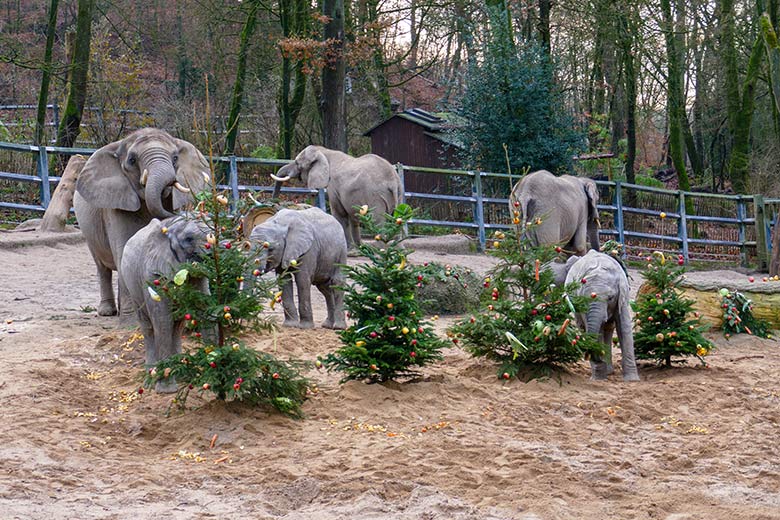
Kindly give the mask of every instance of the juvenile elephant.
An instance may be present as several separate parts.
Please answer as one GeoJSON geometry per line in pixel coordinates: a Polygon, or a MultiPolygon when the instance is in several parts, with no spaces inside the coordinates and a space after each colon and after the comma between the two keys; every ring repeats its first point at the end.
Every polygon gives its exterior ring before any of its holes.
{"type": "Polygon", "coordinates": [[[310,145],[298,154],[293,162],[282,167],[276,175],[270,174],[275,181],[282,182],[298,177],[311,189],[327,188],[332,215],[337,219],[343,230],[349,248],[361,244],[359,222],[355,208],[365,205],[374,210],[373,214],[375,221],[379,224],[383,223],[385,213],[391,214],[402,198],[403,190],[400,179],[394,167],[386,160],[374,154],[352,157],[340,151],[327,149],[321,146],[310,145]]]}
{"type": "Polygon", "coordinates": [[[530,230],[527,235],[533,245],[558,244],[566,251],[580,256],[585,255],[589,249],[599,250],[598,231],[599,227],[597,203],[599,198],[597,186],[592,179],[567,175],[557,177],[544,169],[527,174],[515,185],[509,199],[510,214],[516,215],[515,211],[522,215],[521,219],[524,230],[526,223],[541,219],[541,223],[530,230]]]}
{"type": "MultiPolygon", "coordinates": [[[[166,298],[155,298],[149,290],[151,281],[162,276],[171,277],[179,264],[196,260],[201,253],[208,233],[208,228],[202,221],[185,219],[185,217],[172,217],[161,221],[155,218],[128,240],[125,246],[119,275],[135,308],[143,335],[146,349],[145,363],[147,368],[172,355],[181,352],[181,335],[183,327],[183,320],[174,320],[166,298]]],[[[203,292],[208,293],[208,281],[204,279],[196,279],[188,278],[186,282],[194,285],[203,292]]]]}
{"type": "MultiPolygon", "coordinates": [[[[123,139],[100,148],[87,161],[77,181],[74,206],[78,222],[97,267],[100,286],[100,302],[97,313],[106,316],[116,314],[117,310],[112,283],[112,272],[119,269],[125,244],[139,230],[155,218],[165,219],[194,199],[192,193],[202,191],[209,183],[208,165],[203,155],[190,143],[172,137],[161,129],[146,128],[134,132],[123,139]]],[[[120,279],[120,309],[124,297],[120,279]]]]}
{"type": "Polygon", "coordinates": [[[639,381],[635,359],[629,299],[629,285],[627,277],[618,261],[606,254],[591,249],[584,257],[571,256],[565,264],[548,263],[554,274],[557,284],[585,281],[576,292],[591,298],[594,292],[596,297],[592,299],[587,313],[577,315],[578,325],[590,333],[595,333],[606,348],[606,359],[591,359],[592,378],[596,380],[605,379],[612,370],[611,355],[611,342],[613,333],[616,328],[622,354],[622,371],[624,381],[639,381]]]}
{"type": "Polygon", "coordinates": [[[254,227],[249,236],[262,271],[276,270],[279,275],[288,270],[292,272],[292,276],[288,273],[282,281],[282,301],[285,317],[284,326],[308,328],[314,327],[311,303],[311,284],[315,285],[325,298],[327,307],[327,318],[321,325],[326,328],[344,329],[343,292],[337,287],[342,285],[344,280],[340,265],[346,263],[347,247],[343,231],[335,218],[316,207],[302,210],[283,209],[261,224],[254,227]],[[296,313],[292,287],[293,277],[297,288],[299,309],[296,313]]]}

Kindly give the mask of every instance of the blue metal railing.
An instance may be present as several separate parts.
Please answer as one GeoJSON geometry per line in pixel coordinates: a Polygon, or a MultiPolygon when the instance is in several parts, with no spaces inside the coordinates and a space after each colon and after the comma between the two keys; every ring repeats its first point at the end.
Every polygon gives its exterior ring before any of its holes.
{"type": "MultiPolygon", "coordinates": [[[[690,245],[730,246],[740,248],[740,260],[743,265],[747,262],[746,248],[755,247],[761,263],[769,258],[772,227],[780,210],[780,199],[765,199],[760,196],[726,195],[675,191],[614,181],[595,181],[600,188],[611,190],[613,194],[611,200],[597,206],[600,211],[612,215],[614,227],[600,229],[600,235],[616,237],[618,241],[625,244],[633,238],[655,240],[676,245],[687,262],[690,258],[690,245]],[[664,195],[676,199],[675,211],[665,211],[665,218],[677,221],[677,235],[666,235],[648,232],[644,229],[626,229],[626,214],[661,218],[662,210],[626,206],[623,190],[635,197],[642,193],[664,195]],[[695,199],[717,199],[737,205],[734,217],[687,214],[686,200],[695,199]],[[719,240],[688,236],[688,223],[709,223],[737,227],[738,240],[719,240]],[[748,226],[755,227],[757,240],[746,241],[748,226]],[[748,204],[753,205],[753,214],[760,218],[748,217],[748,204]]],[[[460,195],[403,191],[403,201],[413,199],[471,205],[471,221],[418,218],[410,220],[411,224],[472,229],[476,234],[480,250],[485,250],[489,230],[509,229],[513,226],[502,221],[490,221],[485,212],[485,204],[502,205],[508,209],[509,199],[485,196],[484,179],[502,179],[513,182],[519,178],[502,173],[410,167],[399,163],[396,167],[403,184],[408,172],[436,174],[467,179],[465,183],[471,186],[470,194],[460,195]]],[[[40,204],[34,205],[0,201],[0,208],[39,211],[44,211],[51,200],[50,185],[59,182],[59,177],[49,176],[48,154],[89,155],[96,150],[85,148],[61,148],[50,146],[37,146],[0,142],[0,149],[31,154],[36,157],[36,175],[0,171],[0,179],[40,183],[40,204]]],[[[214,158],[214,163],[228,163],[228,183],[219,185],[220,189],[228,190],[233,200],[237,200],[242,192],[272,192],[274,186],[239,184],[239,166],[245,164],[279,167],[291,161],[227,156],[214,158]]],[[[322,210],[326,208],[325,191],[284,186],[281,192],[287,194],[316,195],[316,203],[322,210]]]]}

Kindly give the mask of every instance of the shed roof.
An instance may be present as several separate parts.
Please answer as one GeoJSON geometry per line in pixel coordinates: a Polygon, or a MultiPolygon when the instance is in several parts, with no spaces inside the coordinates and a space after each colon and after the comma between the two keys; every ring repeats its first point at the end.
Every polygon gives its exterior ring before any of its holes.
{"type": "Polygon", "coordinates": [[[364,132],[363,136],[370,136],[375,130],[394,118],[402,118],[424,127],[430,133],[438,132],[458,126],[455,122],[457,118],[453,114],[445,112],[433,113],[417,108],[411,108],[395,114],[389,118],[381,122],[364,132]]]}

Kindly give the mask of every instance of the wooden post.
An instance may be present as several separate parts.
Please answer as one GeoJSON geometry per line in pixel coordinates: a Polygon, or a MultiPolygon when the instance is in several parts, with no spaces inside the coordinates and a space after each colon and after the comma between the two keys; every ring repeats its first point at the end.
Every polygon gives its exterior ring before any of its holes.
{"type": "Polygon", "coordinates": [[[767,240],[766,225],[766,209],[764,203],[763,195],[754,195],[754,209],[756,241],[757,267],[759,271],[765,271],[768,269],[769,255],[769,249],[767,240]]]}
{"type": "Polygon", "coordinates": [[[84,155],[75,155],[70,158],[43,217],[39,229],[44,232],[64,232],[66,223],[73,200],[76,182],[87,159],[84,155]]]}

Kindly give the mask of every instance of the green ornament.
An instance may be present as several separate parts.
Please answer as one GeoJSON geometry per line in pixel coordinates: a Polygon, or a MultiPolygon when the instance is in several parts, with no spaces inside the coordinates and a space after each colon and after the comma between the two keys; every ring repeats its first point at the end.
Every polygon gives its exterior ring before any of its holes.
{"type": "Polygon", "coordinates": [[[180,286],[184,284],[189,274],[187,269],[182,269],[176,273],[173,279],[174,283],[178,286],[180,286]]]}

